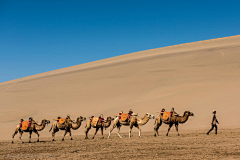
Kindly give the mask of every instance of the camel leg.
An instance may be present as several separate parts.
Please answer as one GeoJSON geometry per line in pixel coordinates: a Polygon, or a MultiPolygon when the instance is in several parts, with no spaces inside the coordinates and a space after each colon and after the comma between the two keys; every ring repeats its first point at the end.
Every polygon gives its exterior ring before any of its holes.
{"type": "Polygon", "coordinates": [[[121,126],[118,126],[118,132],[117,133],[120,138],[122,138],[119,132],[120,132],[120,130],[121,126]]]}
{"type": "Polygon", "coordinates": [[[113,125],[111,129],[110,129],[108,138],[110,138],[111,133],[113,129],[118,125],[114,124],[113,125]]]}
{"type": "Polygon", "coordinates": [[[138,126],[134,126],[139,129],[139,137],[141,137],[141,130],[139,126],[137,125],[138,126]]]}
{"type": "Polygon", "coordinates": [[[73,139],[72,140],[71,130],[69,130],[69,134],[71,138],[72,141],[73,139]]]}
{"type": "Polygon", "coordinates": [[[66,129],[63,137],[62,140],[63,141],[64,141],[65,135],[66,135],[68,131],[66,129]]]}
{"type": "Polygon", "coordinates": [[[168,131],[166,135],[167,137],[168,135],[168,134],[173,124],[171,122],[169,125],[168,131]]]}
{"type": "Polygon", "coordinates": [[[92,138],[93,140],[94,138],[97,133],[99,129],[97,126],[94,136],[92,138]]]}
{"type": "Polygon", "coordinates": [[[91,128],[91,127],[90,125],[87,129],[86,127],[85,134],[85,139],[88,139],[88,133],[91,128]]]}
{"type": "Polygon", "coordinates": [[[37,130],[34,130],[34,132],[38,135],[38,139],[37,142],[39,142],[39,134],[37,130]]]}
{"type": "Polygon", "coordinates": [[[156,124],[154,128],[155,134],[154,132],[154,136],[159,136],[158,130],[162,124],[162,122],[160,118],[160,123],[156,122],[156,124]]]}
{"type": "Polygon", "coordinates": [[[31,139],[32,131],[29,131],[29,143],[31,143],[31,139]]]}
{"type": "Polygon", "coordinates": [[[24,143],[21,138],[23,133],[22,131],[19,131],[19,139],[20,139],[22,143],[24,143]]]}
{"type": "Polygon", "coordinates": [[[53,129],[52,136],[52,141],[55,141],[55,131],[53,129]]]}
{"type": "Polygon", "coordinates": [[[12,136],[12,144],[14,139],[14,138],[17,133],[18,133],[19,129],[19,127],[17,127],[14,132],[12,136]]]}
{"type": "Polygon", "coordinates": [[[55,136],[56,132],[60,131],[56,129],[53,129],[52,134],[52,141],[55,141],[55,136]]]}
{"type": "Polygon", "coordinates": [[[175,126],[176,130],[178,134],[178,136],[180,136],[178,130],[178,123],[176,123],[175,126]]]}
{"type": "Polygon", "coordinates": [[[101,127],[102,139],[104,139],[103,132],[103,127],[101,127]]]}
{"type": "Polygon", "coordinates": [[[130,139],[131,137],[131,133],[133,126],[133,125],[134,124],[130,123],[129,136],[130,139]]]}

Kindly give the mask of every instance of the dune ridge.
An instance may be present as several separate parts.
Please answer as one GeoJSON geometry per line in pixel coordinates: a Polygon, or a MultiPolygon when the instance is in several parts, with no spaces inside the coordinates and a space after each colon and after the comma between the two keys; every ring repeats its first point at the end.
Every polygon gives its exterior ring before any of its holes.
{"type": "Polygon", "coordinates": [[[30,79],[39,78],[41,77],[54,75],[63,73],[76,71],[79,70],[93,69],[96,67],[114,64],[115,63],[119,63],[133,60],[137,58],[137,59],[149,57],[154,56],[158,56],[160,55],[181,52],[195,50],[207,49],[208,48],[213,48],[221,46],[228,46],[237,45],[239,44],[238,40],[239,40],[240,35],[236,35],[234,36],[211,39],[202,41],[192,42],[181,44],[164,47],[160,48],[152,49],[144,51],[136,52],[105,59],[100,60],[82,64],[68,67],[38,74],[25,77],[0,83],[0,85],[6,85],[10,83],[14,83],[30,79]],[[229,37],[233,40],[230,42],[226,41],[229,37]],[[173,47],[170,50],[169,47],[173,47]],[[151,51],[150,53],[148,52],[151,51]]]}

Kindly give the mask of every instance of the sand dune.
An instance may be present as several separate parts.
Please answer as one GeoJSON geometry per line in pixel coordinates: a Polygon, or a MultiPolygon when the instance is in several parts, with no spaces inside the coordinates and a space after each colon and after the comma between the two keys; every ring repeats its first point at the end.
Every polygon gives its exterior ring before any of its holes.
{"type": "MultiPolygon", "coordinates": [[[[213,109],[217,109],[217,115],[220,123],[219,127],[231,127],[235,128],[240,127],[240,119],[238,115],[240,112],[240,52],[240,36],[233,36],[224,38],[184,44],[138,52],[111,58],[61,69],[22,78],[6,82],[0,83],[0,116],[1,140],[11,139],[11,136],[21,117],[27,120],[30,115],[38,122],[43,118],[51,120],[59,116],[65,117],[69,113],[73,119],[81,115],[85,117],[104,115],[103,117],[116,115],[120,111],[127,112],[130,108],[135,112],[142,116],[146,113],[151,113],[157,116],[156,112],[164,108],[169,111],[173,106],[179,114],[183,114],[184,110],[189,110],[195,113],[195,117],[191,117],[186,124],[180,125],[179,130],[194,129],[208,129],[210,126],[211,113],[213,109]]],[[[153,131],[154,123],[152,119],[148,124],[142,127],[142,131],[153,131]]],[[[85,123],[84,121],[79,130],[73,132],[73,135],[83,134],[85,123]]],[[[48,131],[50,127],[48,126],[46,130],[40,132],[42,137],[50,137],[51,135],[48,131]]],[[[129,127],[122,127],[122,132],[128,131],[129,127]]],[[[162,126],[161,132],[166,132],[166,126],[162,126]]],[[[63,132],[56,134],[61,137],[63,132]]],[[[171,134],[175,134],[175,129],[173,129],[171,134]]],[[[23,137],[29,137],[26,133],[23,137]]],[[[93,130],[89,132],[92,134],[93,130]]]]}

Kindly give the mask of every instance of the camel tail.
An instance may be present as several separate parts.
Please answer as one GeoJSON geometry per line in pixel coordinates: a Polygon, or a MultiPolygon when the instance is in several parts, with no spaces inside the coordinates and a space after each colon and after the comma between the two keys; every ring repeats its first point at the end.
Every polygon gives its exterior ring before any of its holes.
{"type": "Polygon", "coordinates": [[[49,131],[50,132],[51,132],[53,125],[52,125],[49,131]]]}
{"type": "Polygon", "coordinates": [[[155,119],[155,121],[154,126],[156,123],[157,119],[155,119]]]}

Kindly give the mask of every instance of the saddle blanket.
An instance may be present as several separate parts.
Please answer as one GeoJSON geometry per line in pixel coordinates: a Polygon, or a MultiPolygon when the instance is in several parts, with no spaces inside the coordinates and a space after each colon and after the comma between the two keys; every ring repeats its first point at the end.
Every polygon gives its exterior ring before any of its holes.
{"type": "Polygon", "coordinates": [[[27,130],[28,128],[28,121],[23,121],[22,124],[22,130],[27,130]]]}
{"type": "Polygon", "coordinates": [[[96,127],[99,120],[99,118],[93,118],[92,121],[93,126],[95,126],[96,127]]]}
{"type": "Polygon", "coordinates": [[[123,113],[121,115],[121,119],[122,121],[126,121],[128,118],[128,112],[127,114],[123,113]]]}
{"type": "Polygon", "coordinates": [[[59,121],[60,124],[63,124],[65,122],[66,118],[60,118],[59,121]]]}
{"type": "Polygon", "coordinates": [[[163,115],[163,120],[168,120],[169,116],[170,116],[170,112],[164,112],[163,115]]]}

